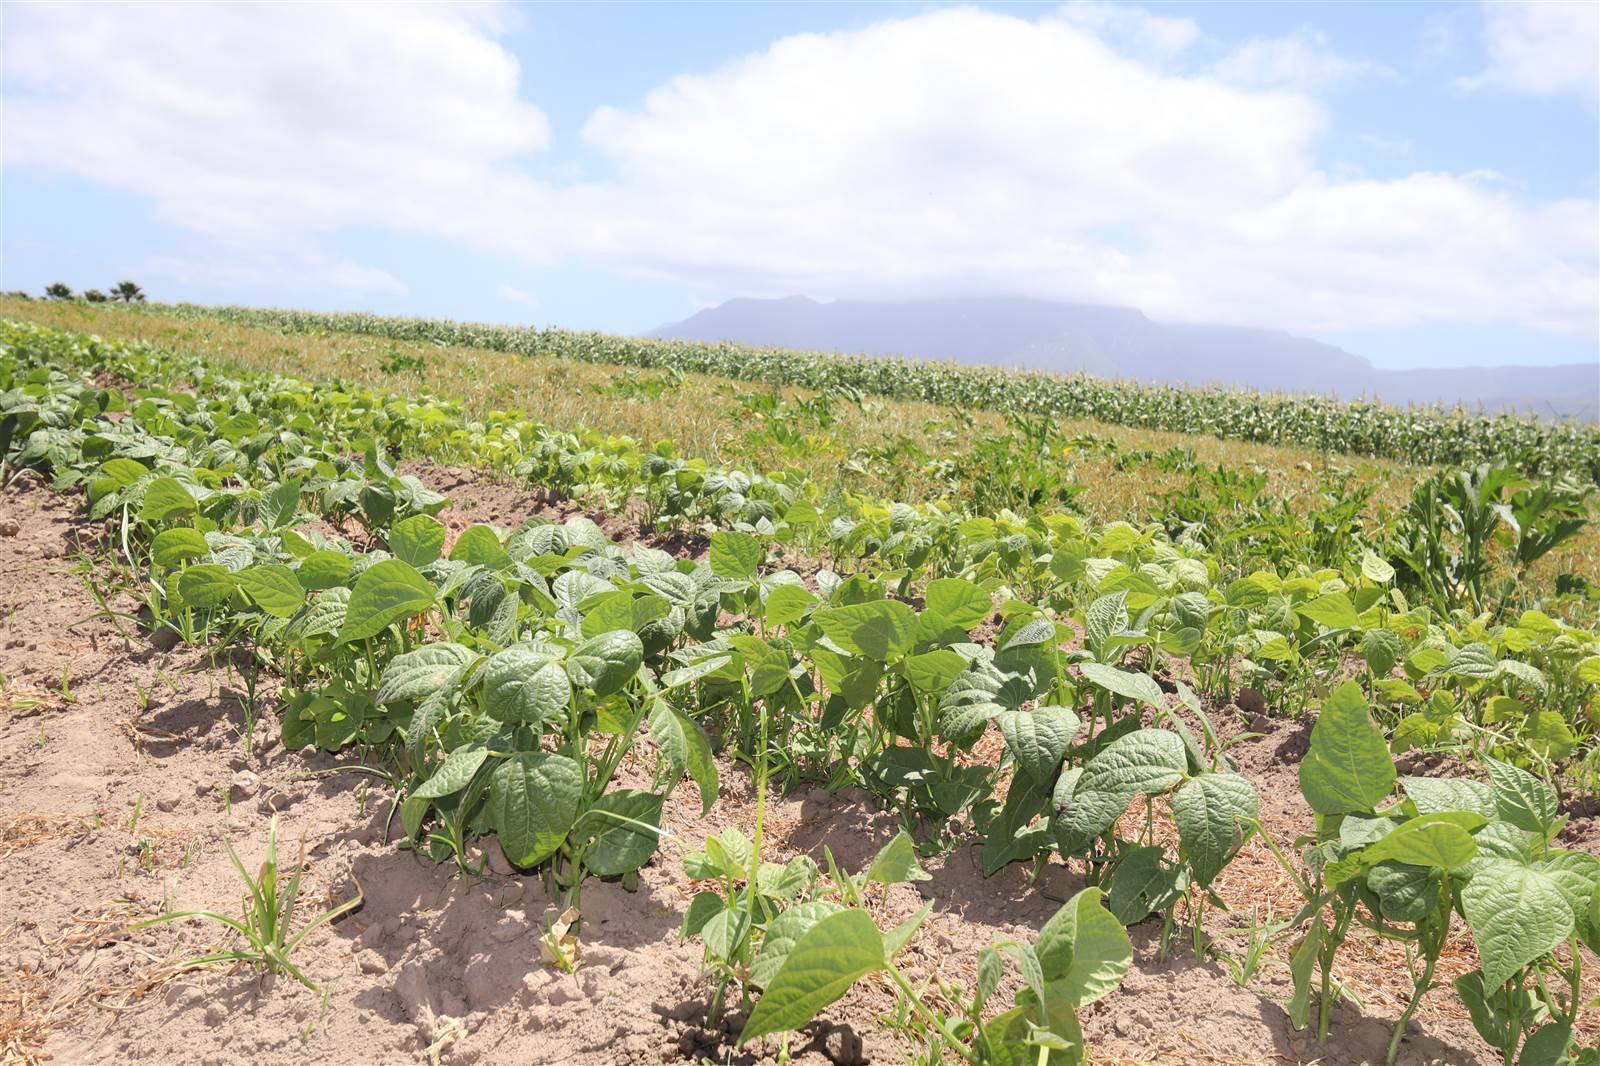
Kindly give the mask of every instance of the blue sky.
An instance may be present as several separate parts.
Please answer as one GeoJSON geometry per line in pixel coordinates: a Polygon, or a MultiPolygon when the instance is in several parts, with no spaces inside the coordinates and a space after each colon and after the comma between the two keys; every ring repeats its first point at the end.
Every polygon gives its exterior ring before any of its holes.
{"type": "Polygon", "coordinates": [[[353,309],[638,332],[732,296],[882,297],[1005,292],[1139,307],[1155,318],[1274,327],[1340,344],[1386,366],[1600,361],[1600,136],[1595,2],[1475,4],[788,4],[432,5],[5,6],[2,287],[38,290],[55,279],[83,288],[135,276],[156,298],[353,309]]]}

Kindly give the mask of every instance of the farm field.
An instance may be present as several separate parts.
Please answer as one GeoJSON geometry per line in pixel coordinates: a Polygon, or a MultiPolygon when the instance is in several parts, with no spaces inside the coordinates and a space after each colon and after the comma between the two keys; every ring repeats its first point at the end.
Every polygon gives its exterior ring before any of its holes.
{"type": "Polygon", "coordinates": [[[1211,395],[1161,429],[1136,389],[1105,422],[1029,409],[1012,377],[973,370],[930,392],[917,374],[870,389],[824,356],[750,363],[707,349],[627,367],[632,349],[520,351],[513,338],[325,317],[158,307],[136,311],[0,300],[0,715],[0,896],[18,902],[0,928],[0,1053],[6,1061],[113,1061],[176,1055],[200,1061],[1166,1063],[1591,1062],[1600,1042],[1599,565],[1595,428],[1394,412],[1281,399],[1257,406],[1264,429],[1229,420],[1248,401],[1211,395]],[[932,401],[958,385],[994,398],[953,407],[932,401]],[[285,917],[268,889],[299,895],[285,917]]]}

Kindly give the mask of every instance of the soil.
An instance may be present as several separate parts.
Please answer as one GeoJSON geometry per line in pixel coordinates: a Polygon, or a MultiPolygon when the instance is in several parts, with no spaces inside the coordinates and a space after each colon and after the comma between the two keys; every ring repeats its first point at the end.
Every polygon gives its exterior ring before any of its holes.
{"type": "MultiPolygon", "coordinates": [[[[94,537],[67,500],[24,478],[0,498],[0,1061],[242,1063],[621,1063],[776,1061],[777,1044],[736,1052],[727,1034],[743,1022],[737,1011],[717,1030],[702,1026],[713,987],[699,973],[700,947],[676,934],[694,889],[680,869],[684,852],[729,824],[751,829],[755,802],[748,776],[723,763],[723,796],[704,818],[692,787],[676,790],[663,816],[670,835],[633,890],[593,880],[583,888],[580,968],[567,975],[542,963],[538,938],[556,912],[537,879],[517,875],[493,852],[488,877],[430,863],[388,840],[389,793],[348,758],[284,749],[277,740],[274,684],[264,677],[255,694],[261,720],[247,726],[248,689],[238,666],[195,647],[158,647],[129,622],[104,618],[77,574],[94,537]],[[238,969],[183,970],[181,961],[229,944],[218,926],[193,920],[128,932],[129,923],[171,907],[239,914],[244,888],[223,847],[231,839],[248,869],[260,863],[275,815],[286,869],[303,846],[305,916],[362,893],[360,909],[312,933],[293,957],[323,992],[238,969]]],[[[1183,937],[1168,959],[1157,958],[1158,922],[1133,928],[1137,959],[1120,990],[1084,1014],[1096,1063],[1378,1063],[1408,989],[1399,952],[1353,937],[1339,972],[1365,1004],[1341,1006],[1325,1048],[1288,1026],[1286,969],[1273,960],[1243,989],[1217,961],[1196,962],[1183,937]]],[[[901,919],[932,899],[934,912],[902,957],[905,971],[920,983],[936,977],[971,987],[978,952],[998,935],[1029,939],[1080,882],[1063,864],[1050,864],[1035,885],[1021,866],[984,880],[973,847],[925,862],[931,881],[894,887],[877,905],[884,923],[901,919]]],[[[769,800],[766,855],[777,860],[829,847],[845,868],[857,868],[894,834],[897,818],[864,793],[810,791],[769,800]]],[[[809,1064],[905,1061],[911,1049],[880,1022],[895,1003],[888,981],[866,980],[792,1041],[790,1061],[809,1064]]],[[[1293,778],[1309,725],[1271,722],[1269,734],[1231,749],[1262,792],[1265,822],[1285,845],[1310,826],[1293,778]]],[[[1207,931],[1237,954],[1245,939],[1229,930],[1259,912],[1292,913],[1299,897],[1264,846],[1252,843],[1217,882],[1233,913],[1208,912],[1207,931]]],[[[454,499],[443,519],[457,530],[479,520],[514,527],[530,512],[559,517],[567,504],[436,467],[426,477],[454,499]]],[[[1431,994],[1402,1047],[1406,1064],[1494,1062],[1448,989],[1431,994]]],[[[1448,977],[1473,966],[1470,943],[1454,943],[1445,962],[1448,977]]],[[[1245,714],[1218,709],[1226,728],[1244,729],[1245,714]]],[[[110,607],[133,614],[130,596],[117,594],[110,607]]],[[[608,533],[640,535],[616,519],[608,533]]]]}

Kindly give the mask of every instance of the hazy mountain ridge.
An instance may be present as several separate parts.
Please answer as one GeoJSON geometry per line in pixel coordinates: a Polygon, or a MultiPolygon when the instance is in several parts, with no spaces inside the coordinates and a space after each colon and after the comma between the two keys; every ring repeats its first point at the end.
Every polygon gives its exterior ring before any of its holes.
{"type": "Polygon", "coordinates": [[[1347,398],[1375,397],[1394,404],[1441,403],[1532,413],[1545,417],[1600,418],[1600,364],[1386,370],[1340,348],[1278,331],[1229,326],[1157,323],[1134,309],[1001,297],[821,303],[802,296],[782,299],[734,299],[652,332],[657,337],[848,353],[936,359],[1194,385],[1220,384],[1269,391],[1316,392],[1347,398]]]}

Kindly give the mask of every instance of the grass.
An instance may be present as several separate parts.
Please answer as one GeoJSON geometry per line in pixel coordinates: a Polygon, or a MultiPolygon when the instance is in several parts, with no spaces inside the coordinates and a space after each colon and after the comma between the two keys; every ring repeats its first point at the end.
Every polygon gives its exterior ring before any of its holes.
{"type": "MultiPolygon", "coordinates": [[[[140,341],[203,357],[215,368],[278,372],[314,381],[339,378],[369,387],[414,392],[423,387],[460,402],[472,417],[494,410],[519,410],[561,431],[593,426],[648,442],[671,439],[680,454],[751,469],[797,469],[830,494],[847,491],[900,499],[935,499],[950,488],[929,466],[970,455],[975,440],[1007,429],[1002,415],[879,398],[831,404],[836,421],[824,427],[801,415],[793,423],[804,439],[783,445],[754,433],[772,420],[758,401],[776,390],[720,377],[686,373],[675,385],[662,373],[577,361],[328,332],[294,333],[217,319],[194,320],[149,311],[133,314],[105,305],[0,297],[0,315],[122,340],[140,341]]],[[[1288,498],[1296,509],[1309,509],[1328,471],[1351,469],[1353,486],[1376,484],[1372,506],[1399,509],[1431,469],[1389,461],[1193,434],[1140,429],[1077,418],[1053,426],[1066,438],[1087,434],[1115,444],[1113,452],[1080,451],[1069,458],[1071,477],[1084,487],[1075,503],[1092,519],[1143,522],[1163,517],[1163,495],[1186,488],[1189,475],[1144,463],[1122,472],[1114,468],[1118,454],[1188,449],[1201,466],[1264,472],[1269,495],[1288,498]]],[[[1568,571],[1600,580],[1600,523],[1593,523],[1578,537],[1541,561],[1530,580],[1552,588],[1557,575],[1568,571]]],[[[785,388],[786,411],[817,396],[808,390],[785,388]]],[[[994,471],[981,466],[971,476],[991,476],[994,471]]]]}

